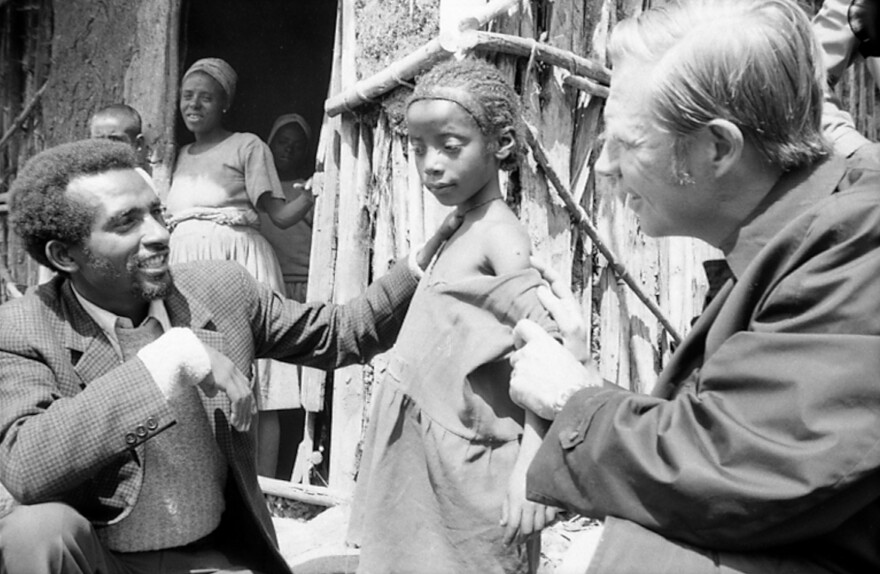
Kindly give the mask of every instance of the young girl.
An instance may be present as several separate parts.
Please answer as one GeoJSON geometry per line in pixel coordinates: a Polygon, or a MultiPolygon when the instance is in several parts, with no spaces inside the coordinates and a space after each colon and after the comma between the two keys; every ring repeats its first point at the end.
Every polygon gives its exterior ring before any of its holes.
{"type": "Polygon", "coordinates": [[[513,404],[508,395],[510,368],[506,357],[513,349],[512,326],[525,316],[555,329],[534,291],[542,283],[539,274],[529,267],[530,239],[502,197],[498,170],[515,166],[522,147],[515,128],[518,120],[516,96],[495,67],[479,59],[443,62],[420,79],[408,104],[406,116],[410,141],[423,185],[444,205],[455,206],[464,220],[426,272],[414,296],[385,373],[373,398],[374,406],[352,510],[350,541],[361,545],[359,572],[501,573],[529,571],[524,541],[530,537],[532,568],[536,567],[540,537],[532,535],[553,518],[553,510],[525,500],[525,474],[543,433],[543,421],[513,404]]]}
{"type": "MultiPolygon", "coordinates": [[[[306,192],[296,201],[286,202],[269,147],[254,134],[228,131],[222,121],[233,101],[238,77],[228,62],[218,58],[205,58],[194,63],[184,75],[181,86],[179,109],[187,129],[193,133],[196,142],[183,146],[178,155],[167,200],[168,223],[172,230],[170,260],[174,262],[208,259],[237,260],[258,280],[268,284],[281,295],[285,292],[281,269],[271,246],[259,231],[258,210],[266,213],[273,223],[282,228],[290,227],[301,219],[312,206],[312,195],[306,192]]],[[[275,403],[276,398],[290,398],[294,406],[299,405],[297,366],[261,359],[256,366],[255,380],[260,411],[257,428],[259,474],[275,477],[277,458],[277,410],[288,405],[275,403]]]]}
{"type": "MultiPolygon", "coordinates": [[[[314,169],[314,157],[311,153],[311,129],[302,115],[291,113],[279,116],[274,122],[267,141],[273,157],[285,196],[289,202],[302,201],[303,196],[309,192],[301,187],[311,176],[314,169]]],[[[276,406],[278,410],[260,412],[264,422],[269,416],[278,419],[278,424],[274,426],[267,424],[261,425],[260,441],[261,465],[265,471],[271,470],[271,451],[277,452],[277,462],[273,478],[289,480],[295,454],[303,433],[304,424],[299,392],[286,385],[280,397],[268,396],[267,404],[276,406]]],[[[287,297],[302,302],[306,301],[312,230],[312,211],[308,210],[301,221],[285,230],[275,225],[268,214],[260,213],[260,231],[273,247],[282,271],[287,297]]]]}

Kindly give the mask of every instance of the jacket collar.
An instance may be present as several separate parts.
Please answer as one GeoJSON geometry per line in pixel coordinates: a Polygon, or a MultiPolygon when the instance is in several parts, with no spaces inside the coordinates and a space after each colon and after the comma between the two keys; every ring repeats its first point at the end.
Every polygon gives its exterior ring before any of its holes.
{"type": "Polygon", "coordinates": [[[823,198],[832,194],[837,188],[846,171],[846,160],[842,156],[832,155],[810,166],[784,173],[738,231],[726,240],[722,248],[726,255],[726,259],[735,276],[739,277],[761,249],[790,221],[815,205],[823,198]]]}
{"type": "MultiPolygon", "coordinates": [[[[114,349],[101,328],[83,308],[73,291],[71,284],[67,278],[59,276],[53,279],[54,287],[60,294],[60,309],[62,337],[75,370],[80,377],[82,388],[88,382],[104,374],[120,362],[114,349]]],[[[175,284],[164,301],[171,327],[190,327],[199,338],[219,351],[224,352],[224,337],[215,329],[212,313],[195,298],[182,291],[175,284]]]]}

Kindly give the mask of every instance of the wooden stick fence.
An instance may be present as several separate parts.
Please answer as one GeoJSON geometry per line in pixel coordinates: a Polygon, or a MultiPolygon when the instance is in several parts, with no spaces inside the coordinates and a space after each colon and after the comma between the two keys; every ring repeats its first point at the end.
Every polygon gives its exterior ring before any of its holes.
{"type": "Polygon", "coordinates": [[[537,162],[559,195],[573,219],[577,224],[590,238],[608,263],[614,274],[628,286],[638,299],[644,303],[650,312],[654,315],[677,345],[683,339],[653,299],[646,294],[625,268],[600,236],[598,231],[581,205],[576,202],[570,192],[550,164],[546,153],[537,138],[533,127],[527,124],[526,135],[527,141],[537,162]]]}

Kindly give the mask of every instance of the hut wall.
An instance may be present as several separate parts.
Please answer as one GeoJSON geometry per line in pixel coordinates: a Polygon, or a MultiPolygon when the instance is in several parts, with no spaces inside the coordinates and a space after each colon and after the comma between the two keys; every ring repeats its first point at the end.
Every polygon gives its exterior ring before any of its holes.
{"type": "Polygon", "coordinates": [[[14,1],[0,3],[0,132],[3,142],[0,146],[0,302],[17,295],[28,285],[33,283],[36,276],[36,266],[20,247],[7,222],[6,203],[8,191],[21,164],[45,147],[46,131],[42,111],[42,104],[48,96],[45,85],[50,76],[52,51],[53,15],[51,0],[14,1]]]}
{"type": "MultiPolygon", "coordinates": [[[[0,260],[14,285],[27,286],[37,283],[41,274],[38,265],[26,255],[17,238],[7,228],[5,213],[6,192],[20,164],[46,147],[87,136],[89,116],[99,108],[112,103],[124,102],[134,106],[142,114],[147,142],[153,150],[154,175],[161,190],[167,183],[167,173],[173,159],[174,94],[177,70],[176,46],[180,0],[116,0],[96,3],[85,0],[11,0],[0,3],[0,104],[0,135],[9,132],[20,113],[33,103],[32,110],[0,150],[0,260]]],[[[9,296],[10,289],[0,289],[0,301],[9,296]]]]}

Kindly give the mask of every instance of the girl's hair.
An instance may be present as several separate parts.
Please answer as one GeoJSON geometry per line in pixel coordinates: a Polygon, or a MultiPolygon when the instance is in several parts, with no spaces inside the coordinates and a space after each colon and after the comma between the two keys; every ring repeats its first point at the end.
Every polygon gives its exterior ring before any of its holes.
{"type": "Polygon", "coordinates": [[[510,170],[515,168],[524,152],[518,96],[496,67],[485,60],[470,57],[462,60],[449,59],[440,63],[419,78],[414,91],[407,103],[407,107],[416,101],[428,99],[441,99],[455,102],[463,108],[473,117],[484,136],[496,145],[499,137],[505,129],[510,128],[514,144],[510,155],[503,160],[500,165],[501,169],[510,170]]]}

